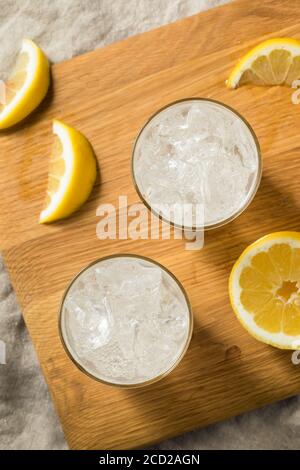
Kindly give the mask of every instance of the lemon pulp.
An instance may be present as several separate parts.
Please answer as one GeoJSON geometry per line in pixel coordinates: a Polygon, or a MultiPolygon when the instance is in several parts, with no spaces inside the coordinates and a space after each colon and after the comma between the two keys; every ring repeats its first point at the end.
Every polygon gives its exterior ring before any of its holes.
{"type": "Polygon", "coordinates": [[[5,83],[3,89],[0,106],[0,129],[9,128],[23,119],[29,114],[38,106],[45,96],[49,87],[50,80],[49,65],[47,58],[39,47],[32,41],[28,39],[24,39],[22,43],[22,47],[11,75],[5,83]]]}

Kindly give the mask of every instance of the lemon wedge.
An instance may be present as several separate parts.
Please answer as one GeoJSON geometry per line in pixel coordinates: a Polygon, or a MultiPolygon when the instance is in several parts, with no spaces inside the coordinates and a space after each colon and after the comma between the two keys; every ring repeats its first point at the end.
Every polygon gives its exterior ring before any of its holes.
{"type": "Polygon", "coordinates": [[[248,247],[237,260],[231,272],[229,283],[229,291],[231,303],[235,314],[242,324],[256,339],[281,349],[300,349],[300,232],[276,232],[268,235],[260,239],[248,247]]]}
{"type": "Polygon", "coordinates": [[[50,162],[48,181],[48,185],[45,209],[41,212],[39,222],[42,223],[49,223],[69,216],[85,202],[90,194],[96,178],[96,161],[93,150],[88,140],[80,132],[58,120],[53,120],[53,126],[54,142],[50,162]]]}
{"type": "Polygon", "coordinates": [[[50,81],[49,64],[48,60],[40,48],[32,41],[28,39],[24,39],[14,68],[9,78],[4,84],[3,91],[0,102],[0,129],[6,129],[18,123],[28,115],[38,106],[45,96],[48,90],[50,81]]]}
{"type": "Polygon", "coordinates": [[[300,78],[300,41],[292,38],[275,38],[263,42],[252,49],[240,60],[231,73],[226,83],[228,88],[236,88],[241,85],[251,83],[258,85],[292,85],[293,81],[300,78]]]}

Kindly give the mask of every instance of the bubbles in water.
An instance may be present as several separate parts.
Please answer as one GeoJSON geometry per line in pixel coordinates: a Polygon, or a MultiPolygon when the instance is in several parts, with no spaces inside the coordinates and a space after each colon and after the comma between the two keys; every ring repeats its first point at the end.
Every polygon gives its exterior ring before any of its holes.
{"type": "MultiPolygon", "coordinates": [[[[258,168],[258,151],[252,134],[244,121],[229,109],[213,102],[198,100],[188,100],[170,106],[155,116],[143,130],[136,144],[134,159],[134,171],[137,184],[145,200],[154,208],[160,204],[179,204],[204,205],[204,225],[215,224],[228,218],[237,212],[245,203],[254,190],[258,168]]],[[[173,218],[173,222],[181,224],[173,218]]]]}
{"type": "Polygon", "coordinates": [[[165,271],[155,264],[140,258],[128,257],[116,257],[101,261],[87,269],[75,280],[67,294],[62,311],[62,331],[65,342],[74,359],[89,372],[99,378],[110,382],[127,384],[138,383],[151,379],[167,371],[176,361],[184,349],[189,333],[189,312],[185,297],[177,282],[165,271]]]}

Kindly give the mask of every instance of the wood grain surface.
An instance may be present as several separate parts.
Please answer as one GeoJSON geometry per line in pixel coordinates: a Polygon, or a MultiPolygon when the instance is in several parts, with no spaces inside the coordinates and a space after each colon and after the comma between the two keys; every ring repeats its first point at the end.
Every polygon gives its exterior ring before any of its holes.
{"type": "Polygon", "coordinates": [[[235,318],[229,304],[227,285],[230,270],[235,260],[246,246],[262,235],[277,230],[300,230],[300,162],[299,129],[300,106],[292,105],[290,89],[282,87],[264,88],[246,86],[234,91],[226,90],[224,82],[237,59],[258,41],[277,36],[300,37],[300,1],[278,0],[243,0],[221,7],[53,66],[53,85],[46,100],[32,116],[16,128],[0,133],[0,236],[1,248],[29,330],[70,446],[75,449],[106,449],[142,447],[184,432],[264,405],[300,392],[300,369],[291,363],[291,354],[260,344],[246,333],[235,318]],[[119,195],[127,195],[129,204],[139,201],[131,180],[130,164],[133,141],[146,119],[159,108],[174,100],[194,96],[213,98],[232,106],[250,122],[260,141],[263,158],[263,178],[256,197],[246,212],[228,226],[206,234],[204,250],[198,252],[186,251],[182,240],[99,240],[96,235],[97,218],[96,209],[100,203],[117,203],[119,195]],[[80,372],[68,358],[60,342],[57,323],[60,300],[69,281],[85,265],[102,256],[120,252],[134,253],[151,257],[171,270],[184,285],[192,304],[195,326],[190,348],[180,365],[165,379],[144,389],[123,390],[97,383],[80,372]],[[91,141],[99,161],[100,175],[91,197],[82,209],[68,220],[47,226],[38,225],[38,215],[43,205],[52,135],[51,118],[59,118],[83,132],[91,141]]]}

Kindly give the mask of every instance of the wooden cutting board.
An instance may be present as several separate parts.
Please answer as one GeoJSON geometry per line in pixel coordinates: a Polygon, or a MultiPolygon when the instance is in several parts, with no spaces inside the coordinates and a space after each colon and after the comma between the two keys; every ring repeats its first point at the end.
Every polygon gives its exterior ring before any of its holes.
{"type": "Polygon", "coordinates": [[[53,67],[53,87],[41,107],[28,119],[16,128],[0,134],[0,234],[1,248],[29,330],[70,446],[75,449],[105,449],[144,447],[173,436],[284,398],[300,392],[300,368],[291,363],[291,354],[260,344],[246,333],[235,318],[229,304],[227,289],[228,276],[234,261],[248,244],[264,234],[278,230],[300,230],[300,168],[299,129],[300,107],[291,103],[291,89],[246,86],[234,91],[226,90],[224,82],[237,59],[259,41],[276,36],[300,37],[300,1],[266,0],[246,0],[233,3],[89,53],[53,67]],[[95,211],[100,203],[117,203],[119,195],[127,195],[129,204],[139,201],[131,180],[130,164],[133,141],[146,119],[159,108],[174,100],[192,96],[214,98],[234,107],[251,123],[261,144],[264,168],[262,182],[255,200],[243,215],[229,225],[206,235],[204,249],[198,252],[186,251],[182,240],[98,240],[95,227],[100,220],[95,211]],[[191,300],[196,327],[189,350],[180,365],[165,379],[144,389],[124,390],[97,383],[80,372],[68,358],[60,342],[57,324],[59,304],[65,288],[74,275],[87,264],[102,256],[120,252],[134,253],[151,257],[171,270],[183,284],[191,300]],[[51,118],[59,118],[82,131],[92,141],[99,163],[101,176],[87,204],[71,219],[49,226],[38,226],[37,219],[43,204],[51,142],[51,118]]]}

